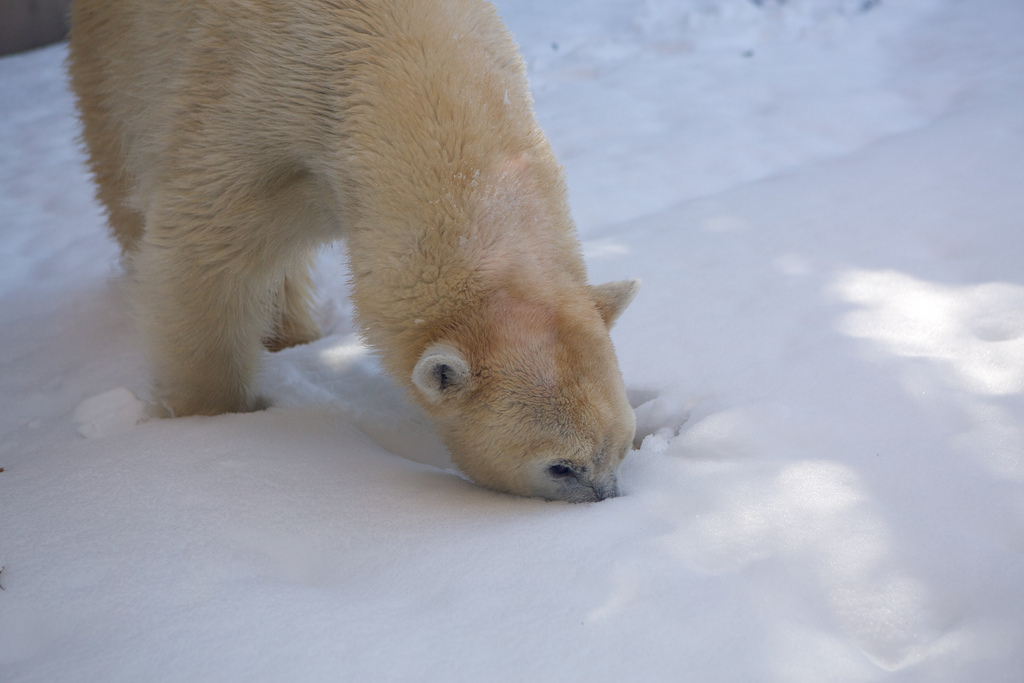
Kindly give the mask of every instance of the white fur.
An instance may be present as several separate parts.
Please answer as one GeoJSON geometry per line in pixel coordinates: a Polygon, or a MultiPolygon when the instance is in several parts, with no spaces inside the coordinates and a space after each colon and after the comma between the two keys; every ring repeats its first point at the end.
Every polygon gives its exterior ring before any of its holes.
{"type": "Polygon", "coordinates": [[[607,330],[637,289],[631,282],[590,287],[568,206],[563,175],[534,116],[523,61],[491,4],[478,0],[189,0],[75,0],[69,64],[97,189],[131,272],[134,303],[151,359],[157,400],[175,416],[259,409],[256,381],[263,353],[317,339],[309,265],[318,244],[347,239],[353,295],[360,331],[394,379],[406,386],[435,422],[459,466],[477,482],[502,491],[575,500],[597,500],[613,493],[614,469],[630,447],[634,423],[607,330]],[[576,486],[539,479],[558,461],[571,462],[579,473],[576,486]],[[452,370],[440,387],[438,364],[452,370]]]}

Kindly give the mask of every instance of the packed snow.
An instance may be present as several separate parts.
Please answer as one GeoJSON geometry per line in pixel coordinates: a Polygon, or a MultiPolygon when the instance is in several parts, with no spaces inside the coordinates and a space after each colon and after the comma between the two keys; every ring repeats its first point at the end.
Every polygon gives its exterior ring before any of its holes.
{"type": "Polygon", "coordinates": [[[644,288],[612,333],[638,423],[637,446],[620,469],[621,497],[582,506],[515,498],[481,489],[455,473],[427,420],[382,372],[359,339],[346,296],[344,247],[324,251],[317,270],[323,340],[267,356],[261,387],[274,406],[263,412],[206,418],[146,419],[149,382],[144,354],[126,310],[119,262],[85,171],[60,45],[0,59],[0,584],[0,677],[1,681],[570,681],[973,681],[1020,683],[1024,675],[1024,114],[1024,3],[1008,0],[503,0],[497,3],[526,57],[539,118],[566,169],[592,281],[640,277],[644,288]]]}

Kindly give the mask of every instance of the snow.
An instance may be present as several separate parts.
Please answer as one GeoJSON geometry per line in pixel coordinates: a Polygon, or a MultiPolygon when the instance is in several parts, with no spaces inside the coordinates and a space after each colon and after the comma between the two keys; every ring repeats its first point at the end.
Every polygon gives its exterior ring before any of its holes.
{"type": "Polygon", "coordinates": [[[268,356],[262,382],[275,407],[254,414],[146,421],[147,368],[121,293],[116,249],[107,235],[76,145],[73,105],[62,74],[63,45],[0,59],[0,568],[0,681],[383,680],[1024,681],[1024,366],[1024,5],[1013,0],[777,0],[606,0],[602,2],[509,0],[498,3],[527,58],[539,116],[566,168],[593,282],[640,276],[644,288],[612,332],[638,425],[638,446],[620,469],[622,497],[584,506],[519,499],[482,490],[454,473],[426,418],[409,404],[358,341],[344,287],[344,250],[327,250],[319,262],[321,341],[268,356]]]}
{"type": "Polygon", "coordinates": [[[78,432],[87,438],[95,438],[123,431],[138,424],[146,419],[149,411],[146,402],[141,400],[125,387],[118,387],[83,401],[76,408],[72,416],[73,421],[79,425],[78,432]]]}

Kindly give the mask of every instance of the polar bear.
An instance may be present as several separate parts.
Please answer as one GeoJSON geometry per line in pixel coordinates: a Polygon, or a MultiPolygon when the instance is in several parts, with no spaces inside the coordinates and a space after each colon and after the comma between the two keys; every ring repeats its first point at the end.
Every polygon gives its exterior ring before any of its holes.
{"type": "Polygon", "coordinates": [[[310,260],[319,244],[346,239],[354,304],[361,333],[390,373],[431,416],[457,467],[482,486],[518,495],[591,502],[617,495],[616,469],[630,447],[635,427],[608,330],[637,291],[636,280],[590,286],[567,204],[563,175],[534,116],[522,58],[491,4],[477,0],[77,0],[73,6],[69,66],[97,191],[121,247],[154,376],[154,395],[172,416],[257,410],[262,404],[253,389],[262,353],[312,341],[321,334],[311,311],[310,260]]]}

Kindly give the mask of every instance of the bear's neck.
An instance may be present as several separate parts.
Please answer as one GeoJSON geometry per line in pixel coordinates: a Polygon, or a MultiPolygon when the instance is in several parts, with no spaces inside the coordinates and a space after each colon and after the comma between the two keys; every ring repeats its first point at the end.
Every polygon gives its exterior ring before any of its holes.
{"type": "Polygon", "coordinates": [[[553,302],[581,288],[587,279],[574,228],[569,217],[561,174],[546,148],[477,162],[471,159],[443,174],[425,171],[415,177],[395,177],[366,189],[347,236],[356,315],[367,342],[378,352],[385,366],[397,378],[407,378],[425,346],[453,335],[485,336],[486,319],[481,315],[496,295],[515,297],[537,303],[553,302]]]}

